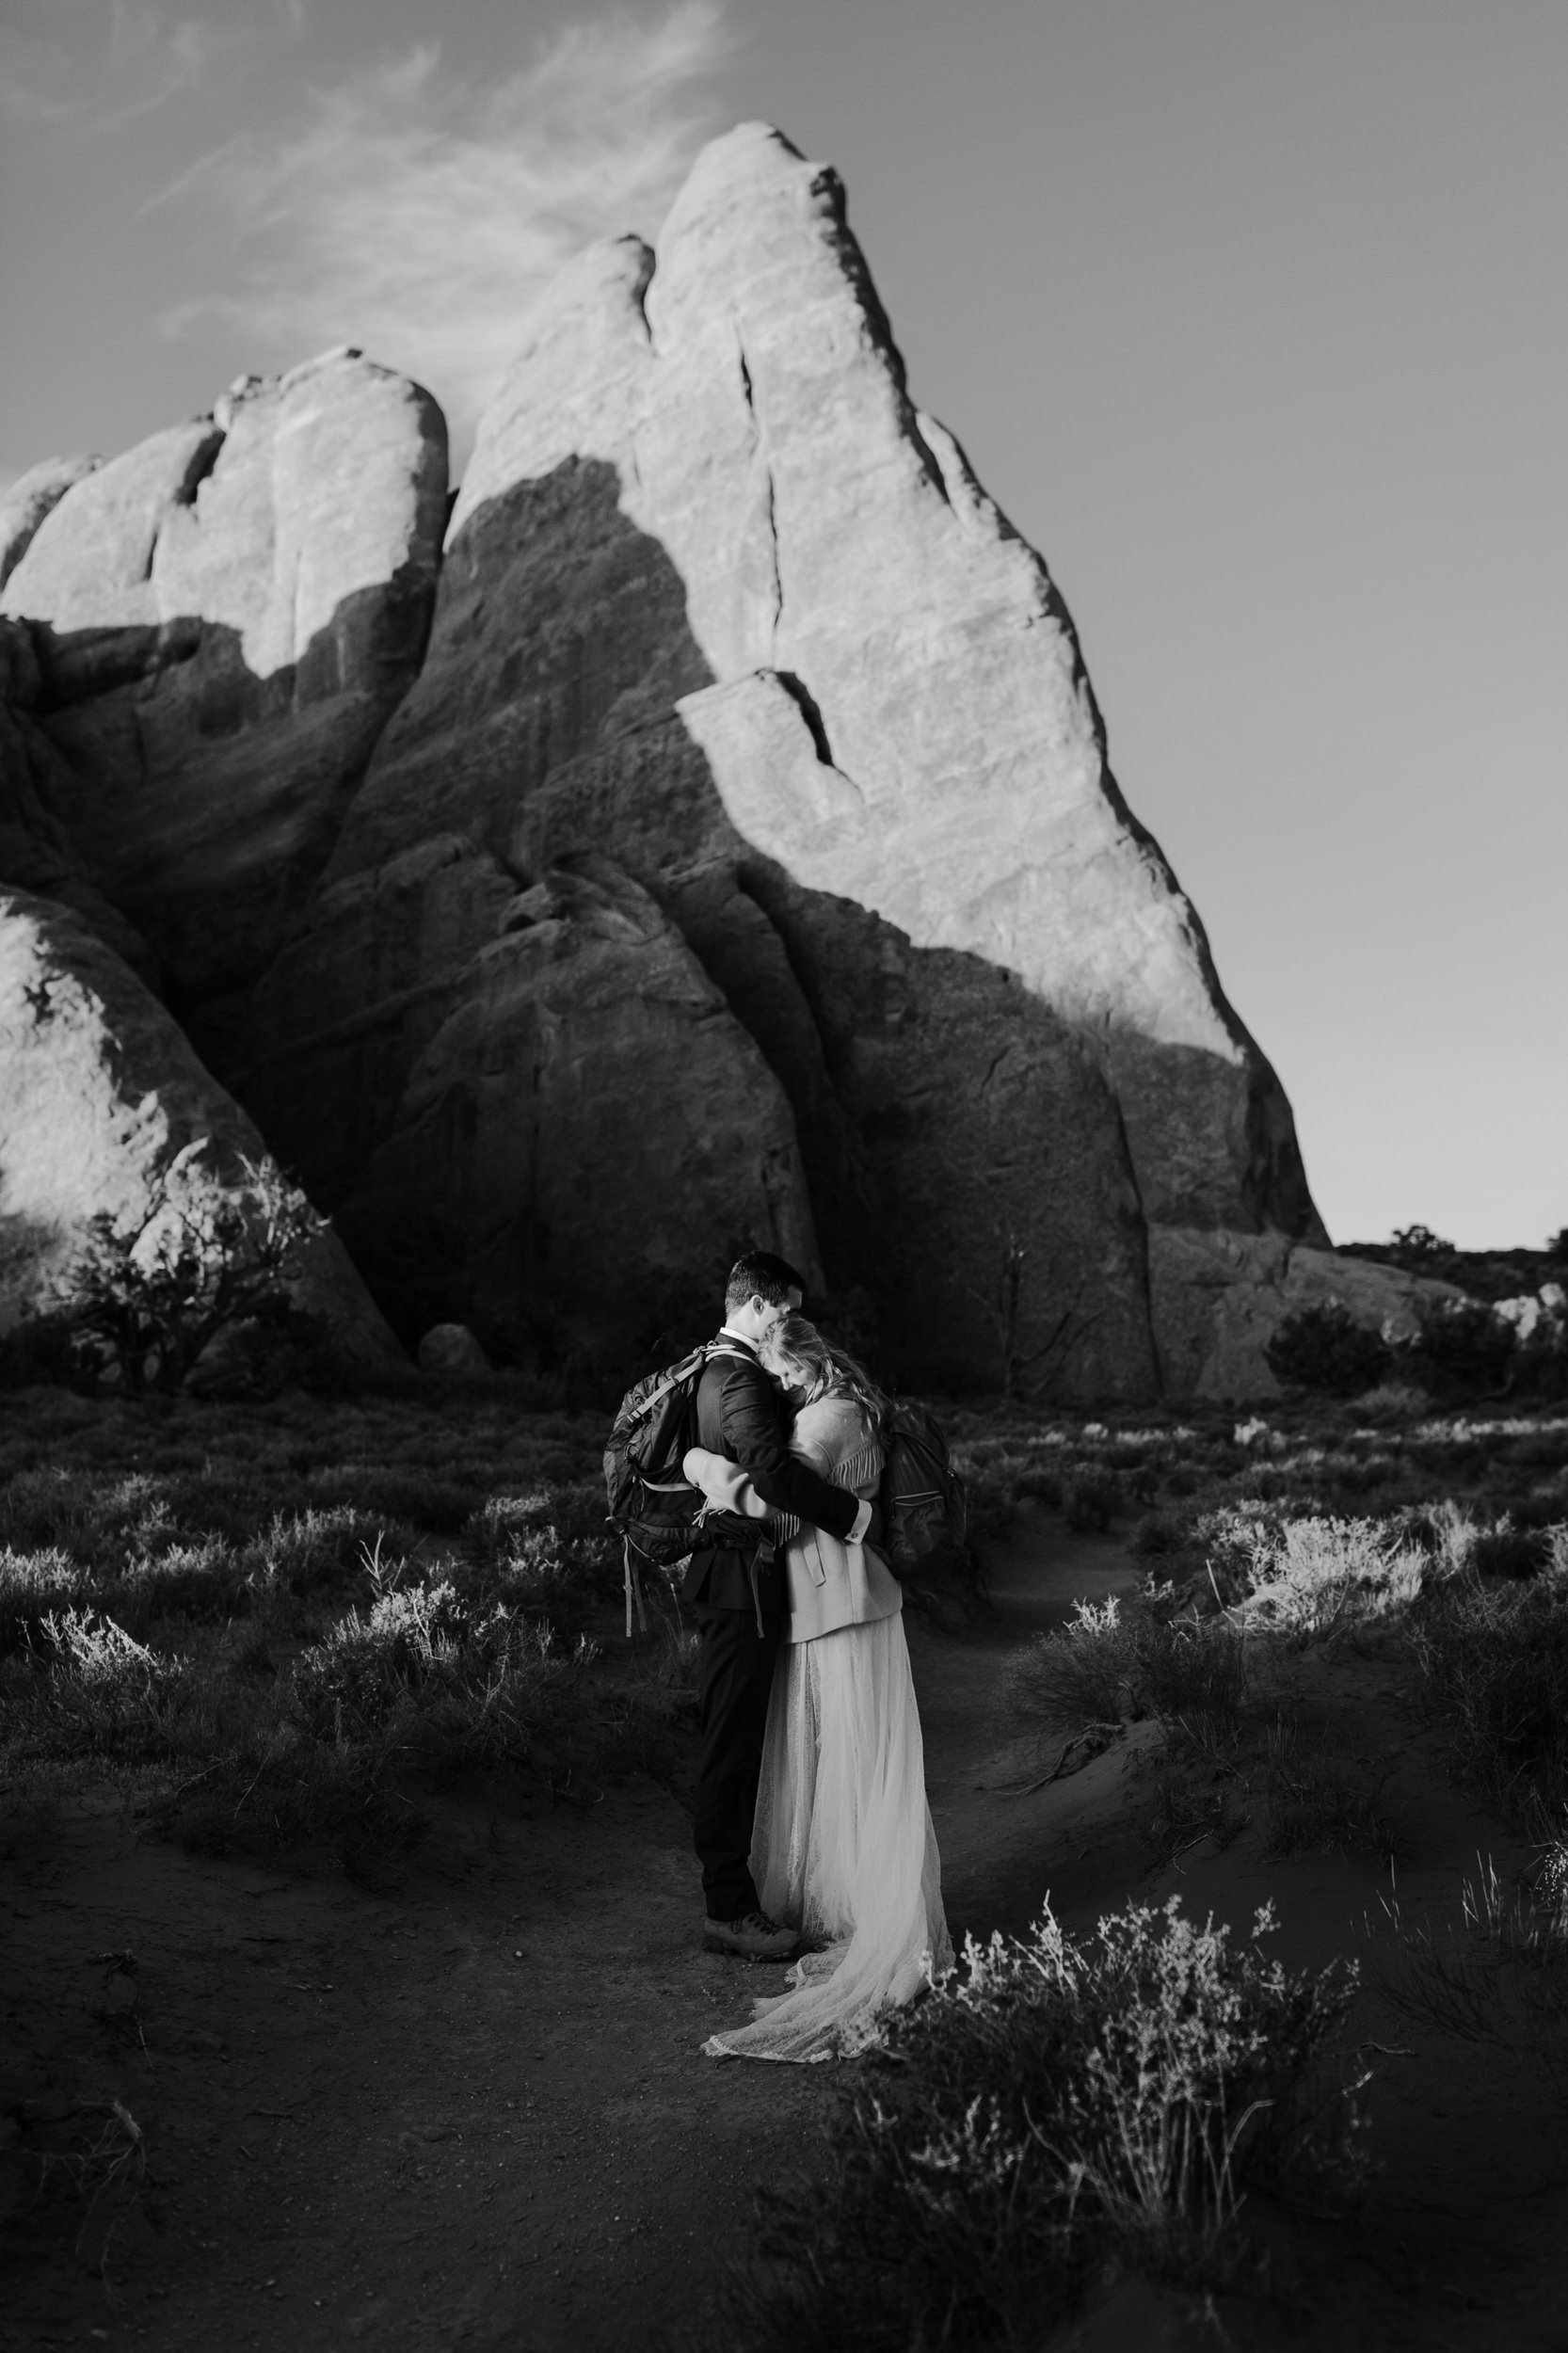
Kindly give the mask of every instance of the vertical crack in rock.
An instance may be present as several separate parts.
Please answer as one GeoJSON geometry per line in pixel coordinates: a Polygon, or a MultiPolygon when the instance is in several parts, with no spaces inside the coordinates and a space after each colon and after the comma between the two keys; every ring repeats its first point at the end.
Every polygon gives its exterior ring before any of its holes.
{"type": "Polygon", "coordinates": [[[820,707],[797,673],[778,669],[775,674],[778,683],[797,707],[812,739],[818,760],[824,766],[837,767],[820,707]]]}
{"type": "Polygon", "coordinates": [[[1132,1255],[1134,1274],[1148,1337],[1148,1347],[1160,1401],[1164,1401],[1170,1389],[1165,1355],[1157,1323],[1150,1259],[1150,1226],[1123,1107],[1111,1074],[1105,1071],[1105,1091],[1111,1109],[1112,1128],[1120,1150],[1127,1183],[1131,1191],[1136,1211],[1136,1233],[1132,1255]]]}
{"type": "Polygon", "coordinates": [[[764,432],[755,401],[753,380],[744,347],[737,334],[737,357],[741,390],[750,429],[753,454],[760,458],[765,481],[761,520],[766,534],[774,608],[770,627],[770,650],[776,652],[784,601],[776,527],[776,496],[774,473],[764,449],[764,432]]]}
{"type": "Polygon", "coordinates": [[[771,625],[771,650],[776,651],[781,626],[784,598],[778,554],[776,488],[772,469],[769,465],[765,470],[766,494],[765,520],[770,554],[774,601],[774,609],[771,625]]]}
{"type": "MultiPolygon", "coordinates": [[[[182,478],[171,492],[168,511],[195,506],[201,483],[213,473],[227,437],[224,428],[215,422],[211,432],[204,437],[193,451],[182,478]]],[[[160,515],[152,530],[141,576],[143,581],[151,581],[166,518],[160,515]]]]}

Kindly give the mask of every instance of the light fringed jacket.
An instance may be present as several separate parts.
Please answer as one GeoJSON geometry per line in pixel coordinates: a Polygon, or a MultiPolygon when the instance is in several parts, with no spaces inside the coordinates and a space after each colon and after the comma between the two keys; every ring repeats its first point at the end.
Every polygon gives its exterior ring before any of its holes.
{"type": "MultiPolygon", "coordinates": [[[[898,1613],[902,1609],[902,1590],[878,1553],[870,1545],[843,1543],[826,1531],[769,1511],[744,1471],[722,1455],[696,1447],[683,1456],[683,1472],[713,1507],[772,1521],[773,1539],[783,1547],[789,1613],[787,1639],[792,1644],[898,1613]]],[[[848,1398],[824,1397],[802,1407],[794,1422],[790,1449],[823,1476],[866,1501],[874,1501],[885,1458],[864,1409],[848,1398]]]]}

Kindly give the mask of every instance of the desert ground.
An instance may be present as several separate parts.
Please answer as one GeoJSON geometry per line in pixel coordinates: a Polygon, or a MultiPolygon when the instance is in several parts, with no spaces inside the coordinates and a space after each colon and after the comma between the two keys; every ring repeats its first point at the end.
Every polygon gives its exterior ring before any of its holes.
{"type": "MultiPolygon", "coordinates": [[[[1568,1420],[1548,1411],[1441,1413],[1398,1390],[1308,1413],[1066,1416],[983,1403],[941,1407],[970,1482],[979,1588],[919,1598],[907,1617],[954,1938],[1029,1937],[1046,1908],[1082,1955],[1128,1906],[1220,1927],[1302,1989],[1329,1988],[1293,2099],[1320,2129],[1266,2166],[1256,2116],[1223,2111],[1226,2181],[1188,2194],[1175,2171],[1136,2217],[1086,2169],[1068,2230],[1041,2168],[1012,2159],[1001,2223],[974,2166],[931,2184],[953,2102],[992,2095],[941,2057],[963,2026],[961,1993],[931,1993],[904,2049],[805,2071],[707,2060],[698,2045],[776,1977],[703,1955],[683,1795],[690,1769],[691,1643],[664,1604],[630,1644],[594,1506],[601,1416],[544,1411],[499,1385],[426,1384],[406,1398],[112,1401],[39,1386],[0,1398],[0,1638],[4,1643],[4,2345],[39,2345],[581,2348],[849,2342],[845,2281],[881,2279],[888,2345],[1542,2348],[1568,2345],[1568,1979],[1562,1910],[1561,1597],[1568,1588],[1568,1420]],[[919,2304],[920,2249],[948,2232],[954,2293],[945,2313],[919,2304]],[[876,2105],[904,2116],[891,2176],[862,2129],[876,2105]],[[880,2202],[880,2239],[855,2237],[867,2181],[880,2202]],[[1032,2197],[1050,2228],[1019,2239],[1013,2224],[1032,2197]]],[[[1165,2056],[1122,2118],[1174,2110],[1165,2056]]]]}

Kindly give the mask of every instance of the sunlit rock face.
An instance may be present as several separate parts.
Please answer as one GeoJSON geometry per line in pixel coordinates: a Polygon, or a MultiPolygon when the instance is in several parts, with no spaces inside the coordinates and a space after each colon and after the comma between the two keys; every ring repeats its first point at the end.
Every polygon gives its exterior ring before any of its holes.
{"type": "MultiPolygon", "coordinates": [[[[205,1160],[219,1180],[265,1157],[261,1136],[198,1061],[178,1025],[87,921],[59,904],[0,887],[0,1333],[33,1312],[48,1312],[68,1301],[97,1218],[129,1237],[144,1225],[163,1176],[185,1147],[208,1139],[205,1160]]],[[[395,1356],[392,1336],[336,1238],[327,1235],[311,1246],[293,1288],[297,1304],[324,1316],[344,1353],[372,1363],[395,1356]]]]}
{"type": "Polygon", "coordinates": [[[344,350],[272,379],[244,379],[207,415],[170,429],[74,480],[39,523],[0,596],[0,609],[29,621],[41,683],[37,720],[66,765],[54,805],[88,875],[153,948],[171,995],[205,1041],[243,1009],[232,1003],[264,969],[326,857],[384,721],[416,673],[428,624],[446,505],[445,424],[436,405],[415,385],[344,350]]]}
{"type": "Polygon", "coordinates": [[[0,588],[4,585],[28,548],[39,527],[68,489],[103,462],[97,456],[83,455],[47,459],[24,472],[0,496],[0,588]]]}
{"type": "MultiPolygon", "coordinates": [[[[505,915],[434,860],[413,879],[421,843],[456,835],[518,887],[588,852],[613,859],[678,926],[760,1049],[792,1112],[830,1288],[869,1288],[906,1374],[1052,1381],[1081,1393],[1148,1395],[1163,1376],[1148,1280],[1149,1226],[1318,1232],[1282,1092],[1218,988],[1198,920],[1108,775],[1101,725],[1069,618],[1043,566],[977,487],[952,437],[916,409],[832,173],[804,161],[776,133],[748,125],[704,152],[652,251],[632,238],[592,248],[558,280],[488,415],[452,520],[429,653],[356,796],[303,939],[287,951],[263,988],[267,1059],[250,1079],[263,1116],[351,1211],[359,1171],[429,1109],[419,991],[464,992],[457,971],[505,915]],[[324,1131],[312,1108],[330,1096],[346,1113],[324,1131]]],[[[424,1198],[462,1189],[424,1159],[424,1198]]]]}

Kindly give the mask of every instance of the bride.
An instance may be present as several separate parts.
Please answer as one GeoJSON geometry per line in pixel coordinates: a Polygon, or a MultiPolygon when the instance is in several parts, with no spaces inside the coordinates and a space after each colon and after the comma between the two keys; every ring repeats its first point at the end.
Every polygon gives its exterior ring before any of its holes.
{"type": "MultiPolygon", "coordinates": [[[[762,1907],[821,1945],[793,1965],[783,1995],[757,2002],[753,2023],[711,2038],[704,2052],[798,2063],[849,2055],[876,2041],[878,2013],[908,2001],[953,1961],[940,1897],[939,1859],[925,1794],[922,1738],[901,1617],[902,1590],[874,1550],[780,1519],[791,1616],[769,1705],[750,1862],[762,1907]]],[[[782,1317],[758,1352],[768,1374],[800,1401],[791,1449],[826,1478],[870,1500],[878,1491],[887,1401],[855,1360],[829,1345],[801,1314],[782,1317]]],[[[700,1447],[685,1454],[684,1472],[713,1506],[764,1517],[768,1510],[740,1468],[700,1447]]]]}

